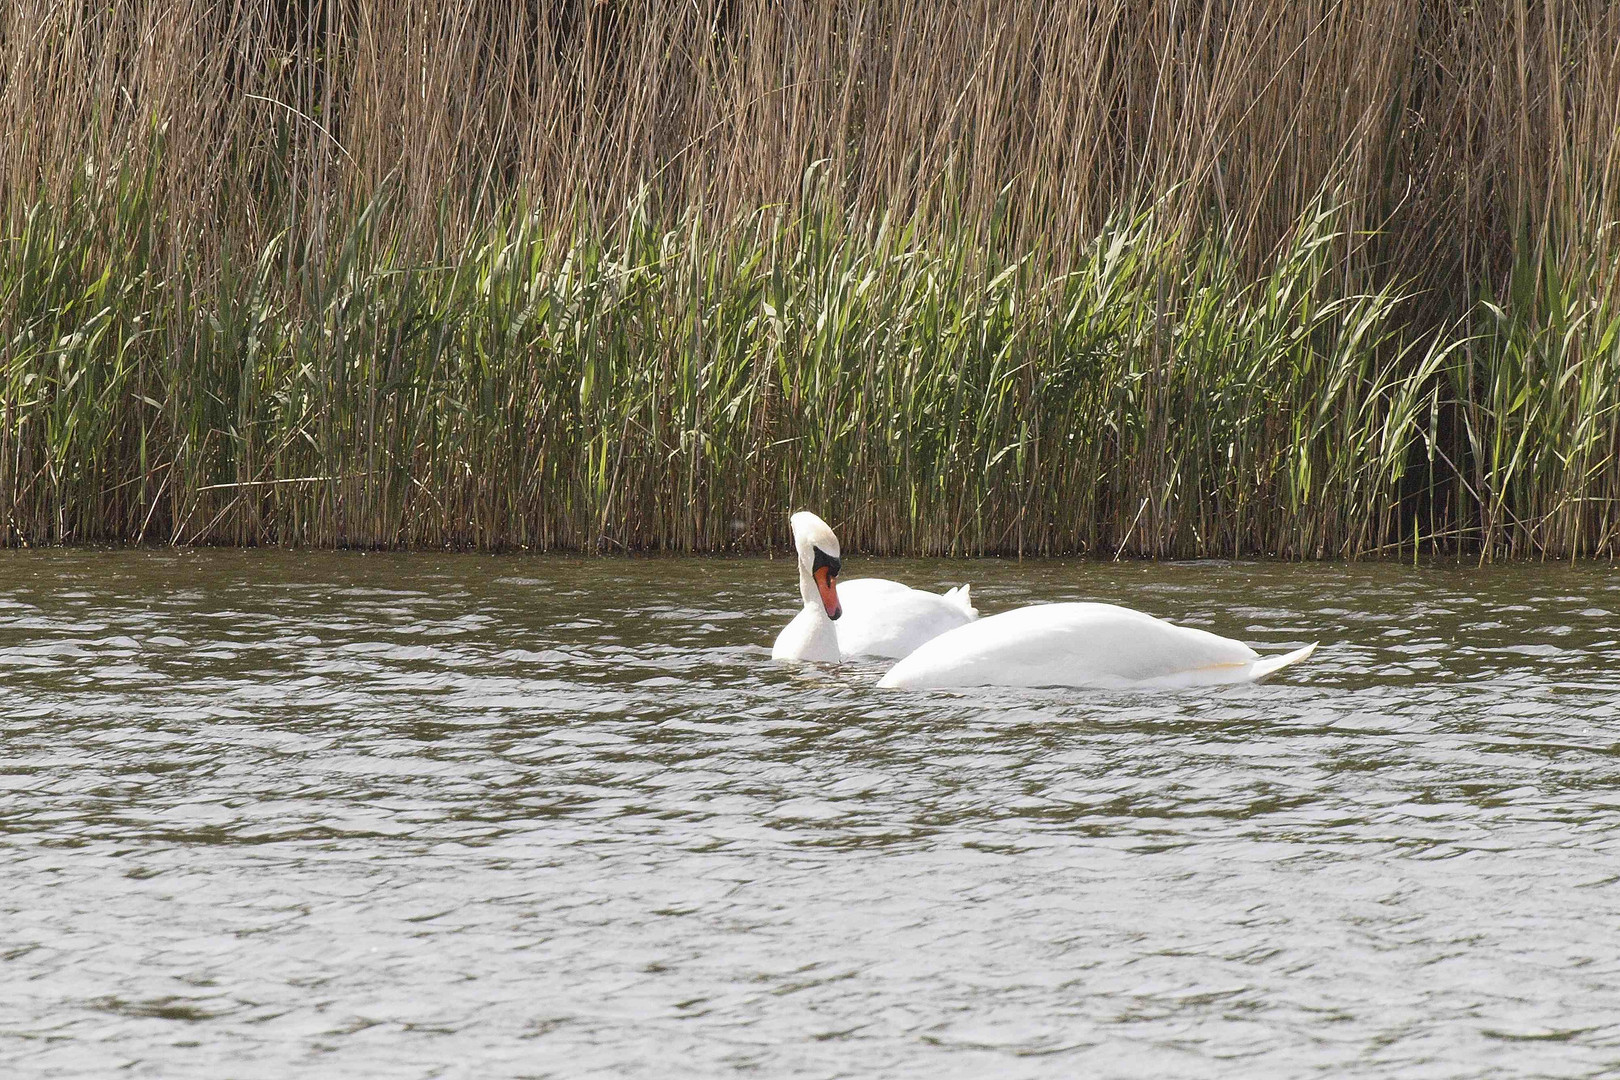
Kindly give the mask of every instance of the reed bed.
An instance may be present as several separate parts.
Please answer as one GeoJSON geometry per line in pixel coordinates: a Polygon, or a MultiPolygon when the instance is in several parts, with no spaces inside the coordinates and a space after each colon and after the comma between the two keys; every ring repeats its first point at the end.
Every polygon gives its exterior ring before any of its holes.
{"type": "Polygon", "coordinates": [[[1445,551],[1489,557],[1620,555],[1620,60],[1620,14],[1607,4],[1097,0],[1069,3],[595,2],[47,3],[17,0],[0,21],[0,507],[6,543],[133,542],[701,551],[761,549],[781,542],[789,509],[815,506],[855,548],[875,552],[1334,557],[1445,551]]]}

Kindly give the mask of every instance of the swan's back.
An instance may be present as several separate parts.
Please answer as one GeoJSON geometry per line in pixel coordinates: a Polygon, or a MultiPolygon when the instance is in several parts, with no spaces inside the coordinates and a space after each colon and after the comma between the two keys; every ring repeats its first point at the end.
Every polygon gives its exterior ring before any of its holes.
{"type": "Polygon", "coordinates": [[[1259,656],[1245,644],[1201,630],[1178,626],[1134,610],[1102,603],[1064,603],[1024,607],[995,615],[955,628],[919,646],[891,669],[879,686],[916,688],[988,685],[1029,686],[1120,686],[1155,682],[1188,683],[1234,681],[1244,678],[1259,656]]]}
{"type": "Polygon", "coordinates": [[[865,578],[838,583],[838,592],[844,614],[836,624],[840,654],[847,657],[858,656],[904,657],[925,643],[953,629],[971,623],[978,615],[971,605],[968,587],[962,586],[943,595],[918,590],[888,579],[865,578]]]}

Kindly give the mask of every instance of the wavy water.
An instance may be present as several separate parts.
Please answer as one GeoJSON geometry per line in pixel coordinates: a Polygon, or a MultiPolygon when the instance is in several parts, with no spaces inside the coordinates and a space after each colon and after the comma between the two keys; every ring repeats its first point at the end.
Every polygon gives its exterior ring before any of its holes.
{"type": "Polygon", "coordinates": [[[21,1077],[535,1077],[1612,1076],[1620,1055],[1620,572],[1609,566],[1414,567],[850,561],[846,570],[943,585],[970,578],[985,612],[1032,600],[1111,599],[1278,650],[1321,639],[1319,656],[1267,686],[1146,695],[1086,692],[877,692],[878,667],[801,671],[768,663],[769,642],[795,600],[788,563],[239,552],[48,552],[0,553],[0,1073],[21,1077]]]}

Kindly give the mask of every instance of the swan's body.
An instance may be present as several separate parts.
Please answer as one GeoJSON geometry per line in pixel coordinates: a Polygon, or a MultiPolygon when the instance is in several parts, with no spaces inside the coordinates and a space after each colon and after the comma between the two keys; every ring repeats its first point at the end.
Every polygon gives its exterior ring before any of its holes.
{"type": "Polygon", "coordinates": [[[866,655],[901,659],[929,640],[978,618],[978,612],[971,606],[969,586],[964,585],[941,594],[922,591],[888,579],[870,578],[838,583],[838,593],[845,612],[835,627],[839,652],[844,659],[866,655]]]}
{"type": "Polygon", "coordinates": [[[903,657],[931,638],[978,618],[966,585],[942,595],[924,592],[887,579],[860,579],[846,583],[835,582],[841,567],[838,541],[831,529],[816,515],[804,511],[791,517],[804,607],[778,636],[771,651],[773,659],[835,663],[853,656],[903,657]]]}
{"type": "Polygon", "coordinates": [[[991,616],[949,631],[920,646],[894,666],[879,683],[879,687],[910,688],[985,686],[1185,687],[1256,681],[1312,654],[1315,644],[1285,655],[1263,658],[1243,643],[1194,628],[1178,626],[1134,610],[1101,603],[1062,603],[1025,607],[991,616]]]}

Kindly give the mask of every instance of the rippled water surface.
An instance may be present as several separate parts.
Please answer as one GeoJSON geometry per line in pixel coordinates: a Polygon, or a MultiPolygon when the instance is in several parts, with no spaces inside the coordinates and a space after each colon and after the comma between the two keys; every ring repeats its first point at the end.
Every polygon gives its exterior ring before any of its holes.
{"type": "Polygon", "coordinates": [[[22,1077],[445,1077],[1600,1076],[1620,1066],[1620,578],[1617,569],[848,561],[846,577],[877,573],[936,586],[969,579],[985,612],[1036,600],[1109,599],[1279,650],[1321,638],[1319,656],[1270,685],[1152,695],[1082,692],[879,693],[879,668],[796,670],[769,663],[769,641],[797,603],[790,565],[780,560],[591,560],[250,552],[0,552],[0,1075],[22,1077]]]}

